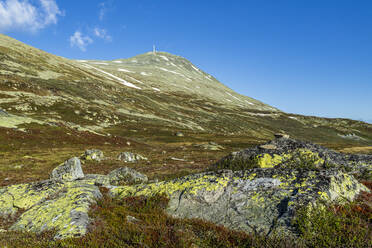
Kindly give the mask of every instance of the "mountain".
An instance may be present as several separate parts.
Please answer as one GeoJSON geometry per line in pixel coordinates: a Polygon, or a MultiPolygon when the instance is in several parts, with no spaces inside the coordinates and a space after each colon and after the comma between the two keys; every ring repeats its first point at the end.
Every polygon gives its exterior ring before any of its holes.
{"type": "Polygon", "coordinates": [[[313,117],[285,113],[258,100],[237,93],[227,87],[212,76],[198,68],[184,58],[164,52],[150,52],[127,59],[119,59],[111,61],[93,60],[71,60],[53,55],[29,46],[4,35],[0,35],[0,107],[7,116],[0,117],[0,126],[24,131],[33,130],[71,129],[101,136],[115,135],[120,137],[129,136],[151,136],[151,133],[171,133],[178,131],[200,135],[207,134],[242,137],[252,140],[269,140],[275,132],[285,132],[297,138],[305,139],[320,143],[341,144],[372,144],[372,125],[359,121],[313,117]]]}

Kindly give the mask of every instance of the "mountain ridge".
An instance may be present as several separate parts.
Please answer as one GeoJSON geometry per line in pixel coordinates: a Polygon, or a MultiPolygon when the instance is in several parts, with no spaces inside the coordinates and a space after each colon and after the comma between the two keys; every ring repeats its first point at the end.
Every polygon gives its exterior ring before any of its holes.
{"type": "Polygon", "coordinates": [[[180,130],[195,133],[206,133],[220,135],[241,135],[260,140],[269,140],[275,132],[286,132],[297,138],[323,143],[345,143],[372,144],[372,125],[366,123],[340,118],[332,119],[286,113],[250,97],[239,94],[224,85],[212,76],[198,68],[185,58],[164,52],[150,52],[125,59],[118,59],[109,61],[99,60],[72,60],[50,54],[22,43],[4,35],[0,35],[0,108],[14,116],[0,121],[0,126],[25,129],[34,124],[52,126],[59,123],[66,127],[101,135],[127,135],[128,130],[161,130],[170,133],[180,130]]]}

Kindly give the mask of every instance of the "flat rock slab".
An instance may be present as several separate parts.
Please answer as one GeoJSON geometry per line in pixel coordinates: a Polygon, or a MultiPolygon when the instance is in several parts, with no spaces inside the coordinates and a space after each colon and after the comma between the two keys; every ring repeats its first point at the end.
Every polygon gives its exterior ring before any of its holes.
{"type": "Polygon", "coordinates": [[[121,197],[160,194],[166,194],[170,199],[167,212],[173,216],[184,218],[199,218],[223,225],[230,228],[242,231],[260,233],[266,235],[276,232],[291,234],[295,231],[291,223],[297,209],[312,204],[326,204],[347,199],[352,200],[362,191],[369,191],[366,187],[358,182],[351,176],[340,172],[334,171],[286,170],[264,169],[255,169],[251,170],[233,172],[227,170],[193,175],[170,181],[150,184],[111,188],[110,194],[121,197]]]}
{"type": "Polygon", "coordinates": [[[20,210],[25,211],[10,228],[10,230],[16,230],[40,232],[53,229],[57,230],[55,238],[60,238],[80,236],[85,234],[90,220],[88,216],[89,206],[97,201],[95,200],[102,197],[98,187],[94,185],[94,181],[90,180],[85,180],[70,182],[54,180],[48,180],[36,183],[13,185],[0,189],[0,216],[5,217],[16,214],[20,210]]]}

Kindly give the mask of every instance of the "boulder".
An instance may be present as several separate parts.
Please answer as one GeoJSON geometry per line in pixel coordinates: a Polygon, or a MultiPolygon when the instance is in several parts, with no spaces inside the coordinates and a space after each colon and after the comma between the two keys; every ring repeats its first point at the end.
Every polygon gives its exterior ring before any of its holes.
{"type": "Polygon", "coordinates": [[[119,168],[114,170],[107,175],[108,180],[111,186],[112,185],[135,184],[137,184],[146,183],[148,180],[147,176],[136,171],[136,170],[126,167],[122,167],[124,168],[119,168]]]}
{"type": "Polygon", "coordinates": [[[103,152],[101,150],[95,149],[89,149],[91,150],[86,150],[84,154],[81,157],[81,159],[88,160],[101,161],[104,157],[103,152]]]}
{"type": "Polygon", "coordinates": [[[55,168],[52,172],[50,178],[53,179],[68,181],[71,181],[85,177],[81,167],[81,163],[79,158],[75,157],[66,161],[62,164],[55,168]]]}
{"type": "Polygon", "coordinates": [[[348,200],[352,200],[362,191],[369,191],[366,187],[358,182],[351,176],[335,170],[331,171],[319,171],[300,169],[265,169],[260,168],[251,170],[234,172],[229,170],[192,175],[169,181],[143,185],[138,185],[112,188],[109,194],[119,197],[164,194],[168,196],[170,200],[166,211],[174,217],[183,218],[198,218],[216,223],[237,230],[265,235],[269,235],[273,233],[284,233],[290,235],[295,234],[295,228],[292,223],[297,210],[310,205],[315,206],[348,200]]]}
{"type": "MultiPolygon", "coordinates": [[[[96,203],[97,199],[103,197],[98,186],[104,186],[110,188],[115,187],[110,185],[126,183],[129,184],[148,182],[146,176],[129,168],[120,168],[113,171],[108,175],[90,174],[84,176],[80,166],[80,161],[76,158],[72,158],[56,168],[52,173],[51,179],[39,182],[14,185],[0,188],[0,217],[7,218],[7,217],[16,218],[15,223],[8,229],[15,231],[30,231],[38,233],[49,230],[56,230],[55,239],[59,239],[83,236],[88,230],[91,220],[88,215],[91,205],[96,203]],[[18,218],[17,215],[19,210],[23,212],[18,218]]],[[[9,231],[1,228],[1,232],[9,231]]]]}
{"type": "Polygon", "coordinates": [[[44,201],[40,201],[34,205],[21,215],[15,223],[11,226],[10,230],[21,231],[32,231],[37,233],[48,230],[56,230],[57,232],[54,238],[58,239],[81,236],[86,234],[88,226],[92,222],[88,215],[91,204],[96,203],[96,199],[101,198],[102,196],[98,187],[83,181],[75,181],[73,182],[66,182],[61,190],[56,192],[44,201]]]}
{"type": "Polygon", "coordinates": [[[126,162],[136,162],[140,160],[147,160],[147,158],[141,155],[129,152],[123,152],[118,155],[118,160],[120,160],[126,162]]]}
{"type": "MultiPolygon", "coordinates": [[[[352,154],[352,155],[336,152],[316,144],[311,143],[287,138],[289,139],[276,139],[260,146],[246,149],[233,153],[223,158],[210,168],[213,168],[233,169],[235,164],[244,165],[250,168],[254,167],[269,168],[298,168],[317,169],[322,170],[330,168],[339,168],[352,174],[358,176],[365,178],[371,178],[372,164],[372,155],[360,155],[352,154]]],[[[240,170],[243,166],[239,166],[240,170]]]]}

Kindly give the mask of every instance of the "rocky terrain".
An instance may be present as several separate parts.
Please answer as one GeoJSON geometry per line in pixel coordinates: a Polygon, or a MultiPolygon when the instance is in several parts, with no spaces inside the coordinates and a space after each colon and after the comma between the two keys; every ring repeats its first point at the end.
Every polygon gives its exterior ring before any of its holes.
{"type": "Polygon", "coordinates": [[[52,55],[0,34],[0,247],[346,247],[372,247],[371,208],[372,124],[346,119],[335,119],[289,114],[250,97],[238,94],[182,57],[163,52],[147,53],[130,58],[109,61],[95,60],[72,60],[52,55]]]}
{"type": "MultiPolygon", "coordinates": [[[[187,176],[168,181],[149,182],[147,176],[127,167],[117,169],[106,175],[83,174],[80,159],[76,157],[70,159],[53,169],[48,180],[25,184],[11,185],[0,189],[0,216],[18,216],[10,227],[9,231],[17,230],[39,232],[56,229],[55,239],[81,236],[86,234],[90,223],[89,209],[102,195],[99,187],[106,187],[111,197],[119,197],[165,195],[170,199],[166,210],[168,214],[181,218],[201,218],[234,229],[262,235],[281,234],[294,236],[298,235],[293,221],[298,210],[305,208],[316,208],[336,203],[342,204],[355,199],[361,191],[370,192],[368,188],[357,181],[353,175],[354,171],[364,167],[370,172],[372,168],[372,156],[350,156],[334,152],[320,146],[283,137],[274,140],[270,143],[273,149],[267,149],[268,144],[234,153],[218,162],[228,167],[224,170],[218,170],[187,176]],[[234,166],[233,161],[239,157],[242,163],[250,166],[245,169],[236,171],[229,170],[228,165],[234,166]],[[290,157],[283,154],[295,154],[301,148],[301,161],[294,155],[290,157]],[[254,160],[256,164],[252,166],[253,157],[265,158],[265,162],[258,160],[254,160]],[[332,163],[333,167],[323,167],[327,160],[332,163]],[[349,172],[343,170],[346,166],[352,166],[353,171],[349,172]],[[285,161],[279,161],[279,156],[284,157],[285,161]],[[286,166],[291,159],[290,167],[286,166]]],[[[104,157],[100,150],[85,152],[81,159],[101,161],[104,157]]]]}

